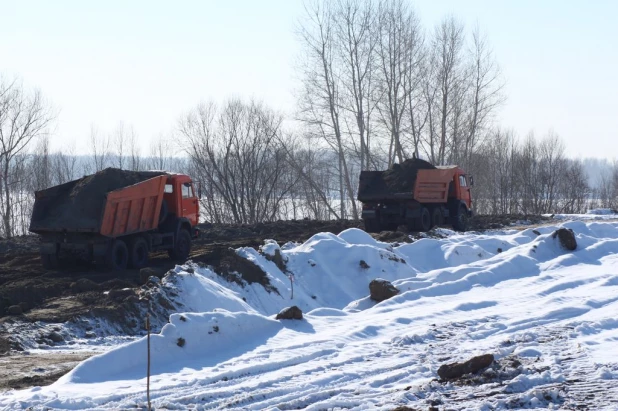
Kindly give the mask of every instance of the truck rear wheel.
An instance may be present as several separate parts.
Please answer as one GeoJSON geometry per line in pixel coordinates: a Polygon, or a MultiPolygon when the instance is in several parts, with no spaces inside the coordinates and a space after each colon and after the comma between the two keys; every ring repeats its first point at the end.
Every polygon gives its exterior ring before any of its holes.
{"type": "Polygon", "coordinates": [[[148,263],[149,254],[148,247],[148,243],[144,237],[139,236],[133,239],[131,243],[130,250],[130,259],[129,263],[132,268],[137,268],[137,269],[145,267],[148,263]]]}
{"type": "Polygon", "coordinates": [[[175,240],[173,248],[169,250],[169,255],[171,259],[186,261],[190,253],[191,247],[191,237],[189,233],[186,229],[181,229],[178,234],[177,238],[175,240]]]}
{"type": "Polygon", "coordinates": [[[430,230],[432,226],[432,219],[428,209],[426,207],[422,207],[421,209],[420,216],[417,220],[418,230],[422,232],[426,232],[430,230]]]}
{"type": "Polygon", "coordinates": [[[441,210],[438,206],[436,209],[435,207],[432,213],[432,228],[443,224],[443,215],[441,210]]]}
{"type": "Polygon", "coordinates": [[[108,252],[107,259],[107,264],[110,269],[117,270],[122,270],[126,269],[129,261],[129,254],[128,249],[126,244],[123,240],[117,239],[111,244],[108,252]]]}
{"type": "Polygon", "coordinates": [[[365,231],[369,233],[375,233],[380,231],[380,223],[378,219],[376,218],[366,218],[368,219],[364,219],[364,223],[365,231]]]}
{"type": "Polygon", "coordinates": [[[57,253],[41,253],[41,258],[42,264],[45,269],[53,269],[57,268],[59,264],[59,260],[58,255],[57,253]]]}

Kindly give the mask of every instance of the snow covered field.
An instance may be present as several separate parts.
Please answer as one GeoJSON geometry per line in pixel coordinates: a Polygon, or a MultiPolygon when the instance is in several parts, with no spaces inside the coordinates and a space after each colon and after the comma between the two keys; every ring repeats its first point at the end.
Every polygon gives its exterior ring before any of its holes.
{"type": "MultiPolygon", "coordinates": [[[[225,280],[207,268],[186,264],[164,278],[161,288],[184,306],[152,340],[151,399],[155,409],[325,410],[329,409],[392,410],[397,407],[477,410],[535,408],[560,409],[585,405],[591,409],[618,409],[618,222],[575,221],[534,229],[458,234],[442,229],[443,239],[428,238],[396,247],[377,241],[359,229],[349,229],[338,235],[321,232],[302,244],[266,243],[260,252],[248,247],[236,252],[263,268],[276,291],[268,291],[260,284],[243,285],[225,280]],[[446,382],[438,381],[437,370],[442,364],[463,361],[480,354],[494,354],[495,364],[478,376],[446,382]],[[401,293],[379,304],[369,299],[368,283],[377,277],[391,281],[401,293]],[[574,230],[579,247],[573,252],[564,250],[552,234],[559,226],[574,230]],[[283,307],[296,305],[304,312],[304,320],[275,320],[275,316],[283,307]],[[265,257],[282,253],[285,271],[265,257]]],[[[133,409],[146,406],[146,338],[141,338],[86,360],[51,386],[0,393],[0,409],[133,409]]]]}

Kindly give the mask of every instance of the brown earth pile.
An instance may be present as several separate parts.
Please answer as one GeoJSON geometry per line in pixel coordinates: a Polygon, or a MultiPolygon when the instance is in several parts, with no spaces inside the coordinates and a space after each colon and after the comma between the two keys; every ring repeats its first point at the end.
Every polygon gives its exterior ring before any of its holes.
{"type": "Polygon", "coordinates": [[[400,192],[411,191],[414,189],[414,185],[419,170],[426,169],[436,169],[436,167],[429,162],[419,159],[408,159],[399,164],[395,164],[388,170],[384,171],[383,176],[384,180],[389,191],[394,192],[400,192]]]}
{"type": "Polygon", "coordinates": [[[419,169],[433,169],[437,168],[427,161],[419,159],[408,159],[399,164],[394,164],[390,169],[383,171],[363,171],[360,176],[358,198],[360,201],[388,197],[398,193],[412,193],[419,169]]]}

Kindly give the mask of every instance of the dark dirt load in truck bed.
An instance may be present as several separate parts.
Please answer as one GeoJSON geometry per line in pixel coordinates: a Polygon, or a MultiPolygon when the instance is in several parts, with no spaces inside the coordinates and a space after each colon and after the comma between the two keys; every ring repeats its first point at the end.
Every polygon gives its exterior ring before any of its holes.
{"type": "Polygon", "coordinates": [[[108,192],[136,184],[154,177],[166,174],[165,172],[155,171],[136,172],[112,168],[108,168],[92,175],[38,192],[37,193],[37,201],[32,216],[30,230],[34,232],[59,231],[76,231],[97,232],[101,223],[102,214],[105,203],[105,197],[108,192]]]}
{"type": "Polygon", "coordinates": [[[383,171],[361,171],[358,196],[359,201],[367,200],[391,198],[397,194],[406,193],[412,196],[414,191],[414,184],[419,170],[424,169],[437,169],[430,163],[420,159],[408,159],[399,164],[395,164],[387,170],[383,171]]]}

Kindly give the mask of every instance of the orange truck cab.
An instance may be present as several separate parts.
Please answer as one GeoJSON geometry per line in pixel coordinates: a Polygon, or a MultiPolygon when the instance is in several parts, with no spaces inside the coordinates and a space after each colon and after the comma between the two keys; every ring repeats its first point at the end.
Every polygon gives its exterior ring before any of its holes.
{"type": "Polygon", "coordinates": [[[113,269],[140,268],[147,265],[149,252],[167,250],[171,258],[183,261],[190,255],[192,239],[199,235],[199,194],[189,176],[161,171],[137,172],[109,168],[84,178],[36,192],[30,230],[41,235],[41,257],[43,265],[51,268],[57,265],[59,256],[68,252],[94,262],[103,261],[113,269]]]}

